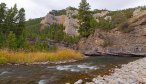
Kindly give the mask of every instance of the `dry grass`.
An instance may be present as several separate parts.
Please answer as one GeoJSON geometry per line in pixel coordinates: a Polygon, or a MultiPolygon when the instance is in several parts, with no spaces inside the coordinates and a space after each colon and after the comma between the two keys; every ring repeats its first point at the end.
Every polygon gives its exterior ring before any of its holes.
{"type": "Polygon", "coordinates": [[[17,52],[5,50],[0,50],[0,64],[5,63],[28,63],[41,62],[52,61],[54,61],[52,62],[57,61],[71,60],[73,59],[77,60],[82,59],[82,54],[81,54],[78,52],[73,50],[67,49],[63,49],[65,50],[58,50],[55,52],[26,52],[20,51],[22,52],[17,52]]]}

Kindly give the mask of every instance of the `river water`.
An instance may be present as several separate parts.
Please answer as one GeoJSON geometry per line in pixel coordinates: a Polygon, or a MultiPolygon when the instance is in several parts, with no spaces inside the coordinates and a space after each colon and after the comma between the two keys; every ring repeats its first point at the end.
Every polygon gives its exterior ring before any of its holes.
{"type": "Polygon", "coordinates": [[[129,62],[139,59],[139,57],[123,57],[105,56],[102,56],[98,57],[88,57],[83,60],[77,62],[64,64],[58,64],[40,65],[28,65],[30,66],[18,65],[12,66],[8,65],[0,66],[0,84],[62,84],[69,83],[73,84],[76,81],[80,79],[82,79],[85,81],[91,81],[91,79],[98,76],[99,75],[109,75],[111,72],[115,67],[119,67],[123,64],[127,64],[129,62]]]}

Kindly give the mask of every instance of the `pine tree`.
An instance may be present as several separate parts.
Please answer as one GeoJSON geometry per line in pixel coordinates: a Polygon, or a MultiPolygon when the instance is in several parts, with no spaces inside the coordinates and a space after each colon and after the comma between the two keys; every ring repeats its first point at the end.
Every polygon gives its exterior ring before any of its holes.
{"type": "Polygon", "coordinates": [[[5,3],[1,3],[0,6],[0,32],[2,35],[3,31],[4,24],[6,13],[6,4],[5,3]]]}
{"type": "Polygon", "coordinates": [[[82,0],[79,7],[79,12],[78,16],[80,28],[79,29],[80,35],[84,37],[88,36],[92,30],[91,27],[90,22],[90,18],[91,20],[92,16],[90,12],[90,7],[89,2],[88,4],[86,0],[82,0]]]}
{"type": "Polygon", "coordinates": [[[15,29],[16,35],[21,35],[25,27],[25,12],[24,8],[21,8],[18,13],[18,17],[17,15],[18,21],[18,26],[16,30],[15,29]]]}

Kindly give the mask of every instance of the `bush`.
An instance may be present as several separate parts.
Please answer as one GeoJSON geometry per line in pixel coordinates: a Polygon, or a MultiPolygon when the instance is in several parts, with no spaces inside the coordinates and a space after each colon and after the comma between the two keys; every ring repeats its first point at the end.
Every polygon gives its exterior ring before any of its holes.
{"type": "Polygon", "coordinates": [[[102,18],[99,18],[99,21],[101,22],[97,23],[96,27],[104,30],[110,30],[114,28],[114,24],[113,26],[112,21],[106,20],[102,18]]]}
{"type": "Polygon", "coordinates": [[[105,39],[103,44],[101,45],[103,48],[107,47],[112,46],[112,42],[108,39],[105,39]]]}
{"type": "Polygon", "coordinates": [[[10,32],[8,36],[7,40],[6,44],[7,42],[7,47],[10,49],[15,50],[17,47],[17,41],[16,43],[17,40],[15,34],[12,32],[10,32]]]}

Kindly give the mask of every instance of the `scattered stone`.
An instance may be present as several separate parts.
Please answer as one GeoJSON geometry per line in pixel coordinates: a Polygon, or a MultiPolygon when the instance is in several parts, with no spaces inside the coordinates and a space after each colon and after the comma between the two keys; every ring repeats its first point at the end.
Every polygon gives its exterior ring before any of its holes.
{"type": "Polygon", "coordinates": [[[146,69],[145,71],[146,67],[146,58],[145,58],[132,62],[128,63],[127,65],[123,65],[121,69],[115,69],[115,72],[112,74],[108,76],[102,76],[104,77],[98,76],[97,78],[93,78],[93,80],[92,80],[93,82],[88,82],[85,84],[146,84],[146,69]]]}
{"type": "Polygon", "coordinates": [[[73,84],[82,84],[83,82],[83,80],[79,79],[81,80],[79,80],[73,84]]]}
{"type": "Polygon", "coordinates": [[[71,84],[69,83],[64,83],[67,84],[71,84]]]}

